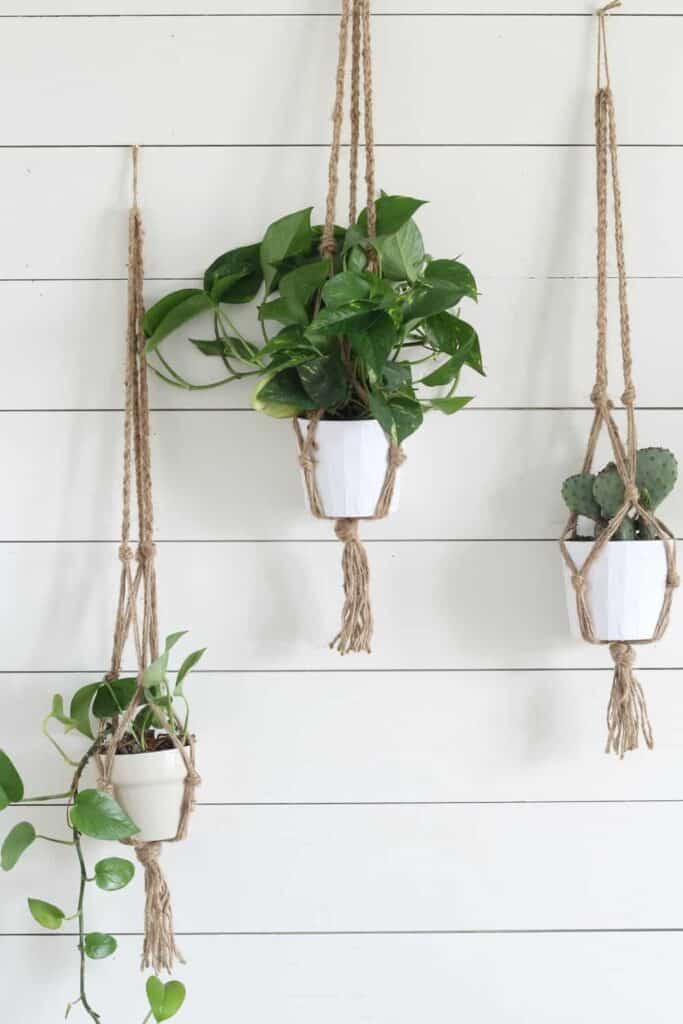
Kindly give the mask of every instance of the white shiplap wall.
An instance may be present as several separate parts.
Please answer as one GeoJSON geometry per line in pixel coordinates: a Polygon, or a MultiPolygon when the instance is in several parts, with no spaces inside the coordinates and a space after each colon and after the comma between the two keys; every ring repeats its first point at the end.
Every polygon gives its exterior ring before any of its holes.
{"type": "MultiPolygon", "coordinates": [[[[477,314],[489,376],[472,380],[478,402],[455,419],[434,419],[409,444],[399,513],[367,528],[377,620],[375,654],[342,662],[325,648],[339,609],[339,547],[304,509],[288,427],[252,414],[241,389],[186,395],[153,383],[154,444],[163,622],[210,648],[192,686],[204,784],[190,842],[166,851],[190,993],[182,1020],[298,1024],[452,1024],[670,1021],[680,1002],[677,981],[683,945],[683,893],[680,882],[683,721],[681,628],[677,617],[664,643],[639,653],[658,745],[618,763],[601,754],[609,672],[605,653],[568,640],[555,539],[563,518],[557,484],[579,459],[589,419],[594,310],[592,99],[595,26],[586,0],[429,0],[376,0],[378,178],[383,187],[430,198],[420,217],[430,251],[465,254],[484,292],[477,314]]],[[[181,280],[194,281],[217,251],[255,239],[281,213],[324,197],[336,0],[96,0],[1,0],[0,301],[4,325],[0,449],[5,485],[0,511],[1,655],[0,744],[16,753],[32,790],[56,769],[37,726],[51,694],[97,677],[107,659],[115,589],[128,156],[125,143],[141,142],[149,302],[181,280]]],[[[634,1],[609,26],[618,109],[642,440],[683,452],[680,344],[683,0],[634,1]]],[[[56,1022],[75,988],[73,936],[37,935],[23,903],[26,893],[68,903],[74,876],[68,851],[40,849],[0,883],[0,954],[4,1010],[18,1024],[56,1022]]],[[[116,960],[92,965],[92,991],[107,1023],[136,1024],[144,1014],[137,964],[140,882],[126,893],[93,901],[93,922],[122,936],[116,960]]],[[[683,497],[670,500],[667,516],[681,531],[683,497]]],[[[42,808],[33,814],[48,828],[61,812],[42,808]]],[[[24,812],[3,815],[3,830],[24,812]]]]}

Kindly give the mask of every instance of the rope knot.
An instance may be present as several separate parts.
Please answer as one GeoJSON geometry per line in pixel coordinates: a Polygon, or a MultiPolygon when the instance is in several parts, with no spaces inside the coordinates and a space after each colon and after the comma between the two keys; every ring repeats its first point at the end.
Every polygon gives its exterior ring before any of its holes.
{"type": "Polygon", "coordinates": [[[337,247],[334,238],[323,238],[320,247],[320,254],[324,257],[333,257],[337,251],[337,247]]]}
{"type": "Polygon", "coordinates": [[[354,518],[341,518],[336,520],[334,528],[337,538],[345,544],[358,540],[358,520],[354,518]]]}
{"type": "Polygon", "coordinates": [[[604,410],[611,409],[613,408],[613,403],[609,398],[605,387],[603,386],[596,385],[593,389],[590,396],[592,404],[597,408],[604,410]]]}
{"type": "Polygon", "coordinates": [[[304,473],[313,472],[316,462],[311,453],[302,451],[299,456],[299,464],[304,473]]]}
{"type": "Polygon", "coordinates": [[[139,560],[144,561],[149,561],[153,560],[156,554],[156,545],[151,541],[145,541],[138,545],[137,555],[139,560]]]}
{"type": "Polygon", "coordinates": [[[675,571],[673,571],[668,574],[667,581],[667,586],[672,589],[678,588],[680,585],[680,575],[675,571]]]}
{"type": "Polygon", "coordinates": [[[635,652],[630,644],[622,642],[610,643],[609,649],[616,667],[626,669],[630,669],[635,661],[635,652]]]}
{"type": "Polygon", "coordinates": [[[571,576],[571,582],[576,592],[579,593],[584,591],[586,587],[586,579],[581,573],[577,573],[571,576]]]}
{"type": "Polygon", "coordinates": [[[633,384],[630,384],[625,388],[621,398],[622,403],[626,406],[630,406],[634,404],[636,397],[636,393],[635,388],[633,384]]]}
{"type": "Polygon", "coordinates": [[[626,481],[624,487],[625,500],[629,502],[630,505],[637,505],[639,498],[639,492],[637,486],[631,481],[626,481]]]}
{"type": "Polygon", "coordinates": [[[390,467],[397,469],[403,465],[407,457],[403,449],[400,445],[396,445],[392,443],[389,448],[388,461],[390,467]]]}
{"type": "Polygon", "coordinates": [[[106,793],[111,796],[114,796],[114,788],[110,780],[102,776],[98,778],[96,784],[96,788],[101,791],[106,793]]]}
{"type": "Polygon", "coordinates": [[[132,560],[134,556],[133,548],[127,543],[122,543],[119,547],[118,555],[120,560],[124,563],[132,560]]]}

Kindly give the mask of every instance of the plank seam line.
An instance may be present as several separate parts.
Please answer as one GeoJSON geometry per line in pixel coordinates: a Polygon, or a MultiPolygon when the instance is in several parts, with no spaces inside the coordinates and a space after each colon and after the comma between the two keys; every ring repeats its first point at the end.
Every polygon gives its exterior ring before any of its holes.
{"type": "MultiPolygon", "coordinates": [[[[331,807],[335,808],[376,807],[472,807],[495,806],[559,806],[665,804],[683,804],[683,798],[589,798],[587,799],[539,799],[495,800],[432,800],[322,801],[236,801],[232,802],[208,801],[197,801],[195,806],[209,808],[288,808],[295,807],[308,808],[331,807]]],[[[48,803],[33,803],[11,804],[13,808],[18,809],[26,807],[63,809],[69,805],[65,802],[52,802],[48,803]]]]}
{"type": "MultiPolygon", "coordinates": [[[[374,144],[376,149],[536,149],[594,149],[594,142],[524,142],[520,141],[500,142],[485,141],[469,142],[378,142],[374,144]]],[[[140,141],[140,149],[223,149],[227,150],[252,149],[329,149],[329,142],[287,142],[283,143],[269,142],[221,143],[204,142],[186,143],[158,143],[140,141]]],[[[75,149],[128,150],[130,145],[123,143],[80,143],[53,143],[23,142],[0,144],[0,150],[71,150],[75,149]]],[[[683,149],[683,142],[619,142],[618,149],[683,149]]],[[[342,143],[342,148],[348,148],[349,143],[342,143]]]]}
{"type": "MultiPolygon", "coordinates": [[[[275,937],[394,936],[440,936],[509,935],[574,935],[597,934],[683,934],[683,927],[670,927],[634,927],[616,928],[602,927],[566,928],[518,928],[496,929],[386,929],[340,930],[273,930],[251,931],[244,930],[226,931],[176,931],[176,935],[182,937],[275,937]]],[[[78,937],[76,932],[43,933],[25,932],[0,932],[0,938],[34,938],[53,939],[78,937]]],[[[144,933],[135,931],[129,932],[113,931],[114,936],[139,938],[144,933]]]]}
{"type": "MultiPolygon", "coordinates": [[[[52,14],[1,14],[0,20],[102,20],[127,19],[132,20],[155,19],[202,19],[259,18],[264,19],[287,18],[339,18],[338,12],[261,12],[246,11],[242,12],[151,12],[86,14],[82,13],[52,14]]],[[[373,18],[554,18],[579,18],[584,19],[593,17],[592,13],[578,12],[549,12],[507,11],[495,12],[469,11],[457,12],[423,11],[403,11],[373,12],[373,18]]],[[[619,18],[683,18],[683,14],[671,12],[624,12],[619,14],[619,18]]]]}
{"type": "MultiPolygon", "coordinates": [[[[512,667],[500,666],[459,668],[461,667],[411,668],[399,667],[387,668],[330,669],[326,668],[217,668],[213,669],[197,668],[193,670],[193,674],[256,675],[279,675],[338,674],[344,676],[355,674],[421,674],[486,673],[492,674],[515,673],[544,673],[553,674],[567,672],[601,673],[604,677],[605,665],[600,666],[512,667]]],[[[101,676],[104,670],[101,666],[96,669],[0,669],[0,675],[82,675],[101,676]]],[[[648,673],[657,672],[683,672],[683,666],[650,666],[645,666],[648,673]]],[[[134,669],[121,669],[131,674],[134,669]]]]}

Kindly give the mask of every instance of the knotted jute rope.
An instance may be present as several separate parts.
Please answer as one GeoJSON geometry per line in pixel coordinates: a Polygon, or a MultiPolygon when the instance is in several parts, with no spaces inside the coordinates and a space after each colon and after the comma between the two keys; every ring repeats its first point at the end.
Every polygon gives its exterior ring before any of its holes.
{"type": "MultiPolygon", "coordinates": [[[[172,721],[166,711],[150,700],[144,691],[144,671],[159,655],[159,637],[151,463],[149,394],[141,324],[143,313],[143,231],[138,199],[138,147],[133,147],[133,202],[129,215],[128,258],[128,313],[126,339],[125,401],[121,543],[119,549],[121,571],[110,670],[106,678],[111,681],[119,678],[126,641],[132,633],[137,665],[137,684],[133,698],[126,710],[112,722],[112,732],[98,761],[99,773],[98,787],[110,793],[114,792],[111,776],[117,750],[142,701],[153,709],[156,717],[182,758],[186,771],[182,803],[176,836],[170,841],[179,841],[186,837],[196,789],[201,780],[196,770],[194,737],[190,737],[187,745],[181,742],[182,726],[174,716],[172,721]],[[133,477],[135,481],[138,519],[138,541],[134,552],[130,537],[133,477]]],[[[161,841],[143,842],[134,838],[126,842],[133,847],[144,870],[146,901],[142,969],[171,971],[175,960],[183,959],[175,943],[170,893],[160,865],[161,841]]]]}
{"type": "Polygon", "coordinates": [[[597,238],[597,339],[595,384],[591,396],[594,414],[582,468],[583,474],[591,471],[598,441],[604,425],[608,435],[618,473],[624,485],[624,501],[614,516],[597,536],[580,570],[576,565],[565,542],[575,536],[577,513],[571,513],[560,540],[561,551],[571,574],[581,635],[588,643],[608,645],[615,665],[612,689],[607,712],[607,751],[622,757],[626,751],[637,749],[641,734],[648,748],[653,748],[653,737],[643,690],[633,672],[634,654],[633,645],[658,641],[667,630],[674,590],[679,584],[674,536],[666,525],[642,504],[636,482],[637,458],[637,435],[634,409],[636,394],[633,381],[631,343],[624,250],[624,238],[614,103],[611,89],[606,41],[605,15],[620,4],[620,0],[614,0],[598,11],[597,83],[595,109],[598,229],[597,238]],[[660,613],[651,639],[613,642],[596,637],[587,589],[590,570],[631,510],[645,523],[652,535],[663,542],[666,554],[667,574],[660,613]],[[607,342],[607,276],[608,180],[611,176],[620,319],[621,358],[624,384],[621,400],[626,410],[627,428],[624,444],[613,414],[613,404],[608,395],[607,342]]]}
{"type": "MultiPolygon", "coordinates": [[[[339,181],[339,163],[344,112],[344,94],[350,21],[351,25],[351,66],[349,223],[355,223],[357,214],[358,168],[361,112],[360,101],[362,68],[367,234],[372,240],[376,233],[374,136],[372,82],[372,56],[370,22],[370,0],[343,0],[339,28],[339,41],[332,137],[328,169],[328,187],[325,208],[325,221],[320,248],[321,255],[333,258],[336,251],[334,229],[339,181]]],[[[371,650],[373,623],[369,589],[370,574],[367,554],[358,534],[358,520],[354,518],[336,519],[335,534],[344,545],[342,560],[344,597],[341,628],[329,646],[343,654],[371,650]]],[[[325,410],[321,409],[311,415],[304,435],[297,417],[293,421],[302,472],[312,514],[318,518],[334,518],[327,515],[316,482],[316,430],[325,410]]],[[[405,459],[404,451],[387,436],[387,465],[385,479],[371,520],[386,517],[390,511],[398,469],[405,459]]],[[[345,365],[350,368],[351,354],[348,339],[341,338],[341,351],[345,365]]],[[[350,378],[361,399],[367,402],[368,395],[349,372],[350,378]]],[[[371,246],[368,251],[368,269],[376,270],[376,254],[371,246]]]]}

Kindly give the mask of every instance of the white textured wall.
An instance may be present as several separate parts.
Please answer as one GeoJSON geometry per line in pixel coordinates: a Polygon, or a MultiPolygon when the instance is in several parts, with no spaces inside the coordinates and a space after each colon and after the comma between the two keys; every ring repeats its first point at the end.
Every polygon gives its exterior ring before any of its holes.
{"type": "MultiPolygon", "coordinates": [[[[378,181],[386,189],[431,199],[419,216],[430,252],[464,257],[478,276],[483,297],[476,315],[489,376],[470,380],[478,401],[454,419],[433,418],[409,444],[400,512],[367,528],[377,624],[374,656],[341,660],[324,646],[336,627],[340,601],[339,546],[304,509],[289,427],[250,413],[246,389],[187,394],[152,384],[162,618],[169,631],[185,627],[208,652],[191,686],[204,783],[190,842],[166,851],[190,993],[182,1021],[251,1024],[574,1024],[578,1021],[667,1022],[678,1012],[683,913],[680,871],[683,724],[681,608],[665,641],[638,653],[658,746],[618,762],[602,755],[609,656],[568,639],[555,538],[563,522],[558,483],[579,461],[589,424],[594,310],[592,102],[595,29],[586,0],[376,0],[378,181]]],[[[0,414],[1,743],[16,755],[33,790],[61,771],[38,731],[50,694],[96,678],[108,660],[117,560],[128,142],[142,143],[142,198],[147,229],[147,300],[196,277],[219,251],[258,239],[272,218],[324,198],[337,0],[3,0],[0,4],[0,307],[3,327],[0,414]]],[[[681,388],[683,1],[634,0],[609,25],[621,151],[641,438],[683,452],[683,402],[681,388]]],[[[37,933],[24,905],[28,893],[70,905],[75,878],[69,852],[44,846],[0,882],[0,955],[4,1012],[19,1024],[53,1024],[76,989],[74,938],[37,933]]],[[[91,968],[93,998],[107,1024],[139,1024],[145,1011],[138,965],[140,880],[125,893],[92,897],[92,926],[121,935],[118,955],[91,968]]],[[[45,831],[61,820],[61,809],[31,811],[45,831]]],[[[681,530],[681,492],[667,503],[667,518],[681,530]]],[[[3,832],[26,811],[3,814],[3,832]]]]}

